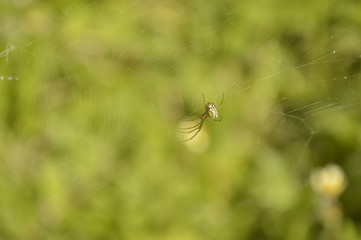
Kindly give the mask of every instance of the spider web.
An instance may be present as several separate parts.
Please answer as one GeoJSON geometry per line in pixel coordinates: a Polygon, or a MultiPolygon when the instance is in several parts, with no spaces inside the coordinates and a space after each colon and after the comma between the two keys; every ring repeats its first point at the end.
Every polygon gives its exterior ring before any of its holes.
{"type": "MultiPolygon", "coordinates": [[[[124,222],[124,229],[138,229],[146,223],[152,228],[159,228],[168,221],[179,221],[166,214],[173,205],[171,200],[149,206],[145,201],[158,202],[157,192],[166,199],[169,191],[176,201],[187,202],[187,191],[195,191],[190,181],[201,188],[204,180],[190,175],[208,177],[218,167],[223,168],[220,159],[224,159],[227,164],[260,173],[265,160],[283,166],[305,179],[313,166],[331,162],[351,164],[350,156],[358,153],[357,144],[347,147],[352,138],[357,140],[360,117],[360,49],[359,19],[350,14],[348,19],[342,19],[344,9],[352,9],[351,1],[338,10],[339,0],[327,5],[328,11],[335,11],[335,19],[325,19],[313,12],[308,15],[301,11],[286,13],[281,8],[296,10],[302,4],[282,2],[269,6],[270,15],[266,15],[257,3],[213,2],[208,6],[186,1],[138,1],[117,3],[90,1],[72,1],[63,6],[27,1],[11,1],[3,9],[9,9],[0,23],[0,88],[5,100],[0,104],[2,120],[0,152],[1,168],[6,196],[1,201],[12,210],[19,204],[49,229],[65,229],[77,236],[85,229],[76,227],[78,222],[101,222],[104,229],[92,229],[86,237],[94,233],[107,232],[110,225],[124,222]],[[220,103],[224,93],[224,102],[219,110],[223,122],[213,123],[209,118],[204,124],[210,140],[208,146],[194,154],[176,140],[175,132],[178,122],[185,117],[198,116],[204,112],[202,92],[210,102],[220,103]],[[102,219],[100,215],[86,213],[91,208],[103,213],[123,212],[121,216],[102,219]],[[19,8],[27,13],[17,20],[19,8]],[[132,216],[154,216],[155,222],[146,218],[132,216]],[[18,195],[23,196],[25,201],[16,200],[18,195]],[[258,165],[258,170],[247,166],[258,165]],[[35,202],[39,207],[28,206],[35,202]]],[[[207,209],[201,209],[199,216],[191,216],[191,226],[202,232],[203,220],[208,226],[217,225],[217,219],[207,217],[207,209]]],[[[7,236],[18,236],[10,224],[4,227],[7,236]]],[[[274,207],[282,210],[291,207],[280,200],[274,207]]],[[[27,225],[26,217],[16,211],[21,226],[27,225]]],[[[251,196],[247,204],[258,204],[251,196]]],[[[245,179],[253,179],[244,169],[245,179]]],[[[192,212],[184,202],[184,212],[192,212]]],[[[252,197],[257,198],[259,192],[252,192],[252,197]]]]}

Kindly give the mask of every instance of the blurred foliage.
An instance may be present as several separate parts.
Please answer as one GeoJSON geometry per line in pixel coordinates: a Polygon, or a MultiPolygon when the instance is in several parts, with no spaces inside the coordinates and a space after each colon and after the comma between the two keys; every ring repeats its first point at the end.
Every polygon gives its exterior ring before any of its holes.
{"type": "Polygon", "coordinates": [[[0,3],[0,225],[0,239],[253,239],[360,239],[361,215],[361,173],[360,77],[361,27],[360,3],[356,1],[261,1],[193,1],[187,0],[161,1],[54,1],[11,0],[0,3]],[[202,93],[211,101],[219,103],[224,92],[225,100],[219,111],[223,122],[207,120],[200,134],[192,142],[179,143],[175,130],[185,116],[198,116],[204,111],[202,93]]]}

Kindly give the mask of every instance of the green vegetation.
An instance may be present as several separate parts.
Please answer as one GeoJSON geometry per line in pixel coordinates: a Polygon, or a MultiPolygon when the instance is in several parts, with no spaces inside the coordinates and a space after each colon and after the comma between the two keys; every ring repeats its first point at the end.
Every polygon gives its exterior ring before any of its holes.
{"type": "Polygon", "coordinates": [[[177,240],[290,239],[294,240],[317,239],[361,239],[361,174],[360,76],[361,28],[360,2],[348,0],[344,1],[193,1],[189,0],[159,1],[50,1],[12,0],[0,5],[0,239],[162,239],[177,240]],[[176,141],[187,137],[175,133],[183,117],[197,116],[204,112],[202,93],[212,102],[219,103],[224,92],[224,103],[218,110],[223,117],[221,123],[206,119],[203,129],[195,139],[185,143],[176,141]]]}

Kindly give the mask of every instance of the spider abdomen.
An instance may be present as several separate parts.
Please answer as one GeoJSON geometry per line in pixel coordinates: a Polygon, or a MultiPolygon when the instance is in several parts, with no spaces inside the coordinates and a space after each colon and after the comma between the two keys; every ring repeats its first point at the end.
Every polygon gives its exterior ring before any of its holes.
{"type": "Polygon", "coordinates": [[[214,103],[207,103],[205,107],[206,109],[206,111],[208,115],[211,119],[214,119],[218,118],[218,113],[217,108],[214,103]]]}

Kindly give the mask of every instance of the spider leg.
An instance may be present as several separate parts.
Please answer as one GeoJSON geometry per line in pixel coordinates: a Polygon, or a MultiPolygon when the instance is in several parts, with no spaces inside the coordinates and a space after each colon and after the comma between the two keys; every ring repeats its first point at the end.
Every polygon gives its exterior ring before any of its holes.
{"type": "Polygon", "coordinates": [[[193,129],[192,131],[185,132],[187,131],[176,131],[179,133],[191,133],[195,131],[199,130],[199,128],[195,128],[197,129],[193,129]]]}
{"type": "Polygon", "coordinates": [[[199,126],[201,122],[197,123],[196,125],[189,127],[179,128],[177,129],[184,130],[191,129],[195,128],[199,126]]]}
{"type": "Polygon", "coordinates": [[[224,93],[223,93],[221,102],[219,106],[222,106],[224,98],[224,93]]]}
{"type": "MultiPolygon", "coordinates": [[[[199,133],[202,128],[202,127],[204,120],[201,121],[201,122],[197,132],[191,137],[185,140],[178,141],[181,142],[185,142],[191,140],[199,133]]],[[[197,130],[197,129],[198,128],[194,129],[195,130],[197,130]]]]}
{"type": "Polygon", "coordinates": [[[179,133],[191,133],[199,129],[200,128],[200,124],[198,127],[198,125],[193,127],[195,128],[189,131],[176,131],[179,133]]]}

